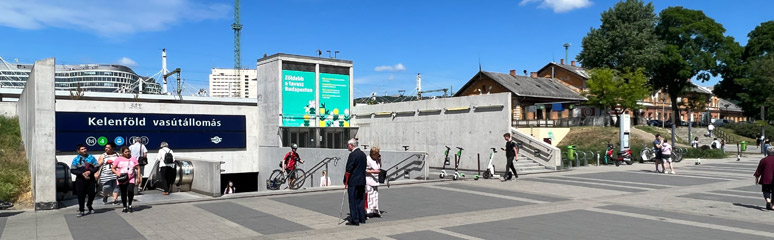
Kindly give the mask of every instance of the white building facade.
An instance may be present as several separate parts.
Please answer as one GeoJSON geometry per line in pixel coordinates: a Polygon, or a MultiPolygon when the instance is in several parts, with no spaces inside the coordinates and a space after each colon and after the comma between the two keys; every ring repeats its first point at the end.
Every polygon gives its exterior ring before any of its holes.
{"type": "Polygon", "coordinates": [[[237,71],[234,69],[216,68],[212,68],[211,73],[209,76],[209,96],[214,97],[250,98],[257,98],[257,70],[253,69],[243,69],[239,72],[240,76],[237,76],[237,71]]]}

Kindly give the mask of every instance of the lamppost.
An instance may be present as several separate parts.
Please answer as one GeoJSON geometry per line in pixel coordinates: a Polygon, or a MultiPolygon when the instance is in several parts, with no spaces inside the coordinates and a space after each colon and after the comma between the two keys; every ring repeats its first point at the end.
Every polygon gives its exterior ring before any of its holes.
{"type": "Polygon", "coordinates": [[[661,98],[662,102],[662,128],[665,128],[665,98],[663,97],[661,98]]]}

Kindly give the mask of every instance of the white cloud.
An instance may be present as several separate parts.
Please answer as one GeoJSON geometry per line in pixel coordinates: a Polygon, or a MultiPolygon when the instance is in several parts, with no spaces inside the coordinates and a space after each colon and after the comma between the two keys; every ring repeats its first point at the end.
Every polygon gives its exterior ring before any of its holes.
{"type": "Polygon", "coordinates": [[[590,6],[593,4],[590,0],[522,0],[519,5],[522,6],[533,3],[540,3],[539,8],[549,8],[553,9],[555,13],[560,13],[567,12],[573,10],[590,6]]]}
{"type": "Polygon", "coordinates": [[[120,38],[122,35],[140,32],[157,31],[165,30],[181,22],[224,18],[229,17],[232,7],[225,4],[199,3],[192,0],[119,0],[113,1],[91,0],[1,0],[0,5],[0,26],[4,26],[22,29],[40,29],[51,27],[91,32],[104,37],[120,38]]]}
{"type": "Polygon", "coordinates": [[[137,63],[133,60],[129,58],[125,57],[123,57],[117,61],[118,64],[130,67],[134,67],[137,66],[137,63]]]}
{"type": "Polygon", "coordinates": [[[378,66],[374,68],[374,71],[379,72],[384,72],[382,71],[391,72],[395,72],[404,71],[406,70],[405,66],[401,63],[400,63],[391,66],[389,65],[378,66]]]}

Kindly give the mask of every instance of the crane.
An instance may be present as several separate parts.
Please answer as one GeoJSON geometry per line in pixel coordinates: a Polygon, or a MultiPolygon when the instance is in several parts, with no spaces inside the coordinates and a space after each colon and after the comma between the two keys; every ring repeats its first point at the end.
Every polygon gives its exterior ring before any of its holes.
{"type": "Polygon", "coordinates": [[[234,66],[236,78],[236,82],[239,83],[241,78],[241,30],[243,25],[240,22],[240,12],[239,10],[240,4],[239,0],[235,0],[234,22],[231,26],[234,31],[234,66]]]}

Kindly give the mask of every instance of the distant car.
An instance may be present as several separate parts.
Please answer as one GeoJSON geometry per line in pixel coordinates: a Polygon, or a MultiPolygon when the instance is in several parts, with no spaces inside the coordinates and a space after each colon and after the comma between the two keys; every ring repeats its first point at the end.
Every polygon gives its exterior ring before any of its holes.
{"type": "Polygon", "coordinates": [[[659,120],[649,120],[648,122],[647,120],[647,125],[650,126],[662,126],[662,122],[659,120]]]}
{"type": "Polygon", "coordinates": [[[733,123],[733,121],[730,121],[726,119],[719,119],[717,120],[716,120],[712,123],[714,126],[719,127],[723,126],[727,124],[733,123]]]}

